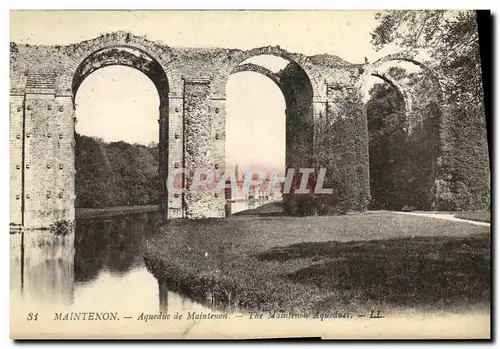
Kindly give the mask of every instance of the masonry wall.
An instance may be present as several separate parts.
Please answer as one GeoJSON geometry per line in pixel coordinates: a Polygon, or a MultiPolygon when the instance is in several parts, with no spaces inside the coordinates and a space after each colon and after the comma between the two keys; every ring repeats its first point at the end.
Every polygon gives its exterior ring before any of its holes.
{"type": "MultiPolygon", "coordinates": [[[[367,170],[363,145],[365,141],[363,118],[354,107],[350,121],[338,121],[342,102],[326,87],[333,84],[352,85],[352,80],[359,76],[348,63],[328,55],[308,57],[270,46],[247,51],[217,48],[197,49],[174,49],[128,33],[118,32],[68,46],[34,46],[11,44],[11,180],[13,184],[11,222],[22,222],[23,217],[19,215],[19,207],[25,199],[25,224],[43,226],[58,220],[74,219],[74,119],[73,99],[79,84],[91,71],[103,66],[118,64],[130,66],[142,71],[153,80],[159,91],[161,102],[159,115],[160,143],[160,176],[164,183],[168,174],[177,169],[204,168],[221,171],[225,169],[225,87],[227,79],[236,66],[248,58],[261,54],[277,55],[293,62],[282,74],[282,86],[287,104],[287,166],[308,167],[312,163],[334,169],[340,166],[348,166],[349,172],[332,176],[338,185],[338,201],[326,200],[326,213],[343,212],[348,205],[351,209],[363,209],[365,177],[367,170]],[[25,127],[21,139],[13,138],[17,133],[24,117],[25,127]],[[115,50],[106,50],[107,47],[133,47],[134,52],[115,50]],[[24,144],[24,167],[17,169],[17,163],[23,161],[20,145],[24,144]],[[333,137],[333,143],[324,141],[322,137],[328,135],[333,137]],[[349,188],[354,177],[358,189],[349,188]],[[17,111],[23,100],[26,108],[17,111]],[[88,61],[84,61],[96,52],[100,52],[88,61]],[[335,120],[333,128],[326,120],[335,120]],[[362,128],[358,134],[351,131],[357,128],[362,128]]],[[[188,193],[171,196],[164,188],[161,207],[169,218],[224,217],[224,195],[216,195],[214,188],[203,193],[188,193]]],[[[186,176],[183,185],[189,185],[193,179],[186,176]]],[[[343,96],[347,96],[353,92],[346,90],[343,96]]]]}
{"type": "Polygon", "coordinates": [[[22,213],[24,197],[23,196],[23,169],[24,165],[23,158],[23,150],[24,134],[23,130],[24,110],[24,96],[11,96],[10,101],[10,221],[11,225],[23,225],[23,219],[22,213]]]}
{"type": "Polygon", "coordinates": [[[24,152],[24,205],[24,225],[31,227],[47,227],[56,220],[74,220],[74,139],[73,108],[71,99],[67,97],[58,97],[48,94],[26,94],[25,105],[24,152]]]}
{"type": "Polygon", "coordinates": [[[219,192],[217,187],[226,169],[225,155],[226,139],[226,101],[224,98],[213,96],[210,100],[210,104],[209,111],[212,115],[212,123],[210,139],[211,147],[211,157],[214,165],[215,173],[212,188],[215,187],[216,193],[214,193],[214,205],[211,211],[211,217],[226,217],[226,212],[225,208],[226,204],[225,191],[223,190],[219,192]]]}
{"type": "Polygon", "coordinates": [[[185,150],[184,167],[186,171],[186,185],[187,191],[184,196],[185,212],[187,218],[225,217],[225,196],[221,193],[217,193],[214,187],[201,186],[196,190],[190,191],[197,170],[205,170],[215,172],[224,171],[223,152],[221,155],[219,147],[214,147],[214,132],[221,125],[214,120],[215,109],[209,97],[210,87],[209,81],[203,80],[191,80],[185,79],[184,102],[185,107],[184,122],[184,140],[185,150]]]}
{"type": "MultiPolygon", "coordinates": [[[[182,98],[174,97],[169,97],[169,112],[167,121],[168,129],[168,139],[163,140],[165,147],[168,151],[164,154],[162,154],[163,160],[167,159],[167,171],[164,180],[160,185],[164,188],[168,174],[173,173],[173,171],[180,169],[184,163],[184,123],[183,119],[184,107],[182,98]]],[[[168,201],[165,205],[168,210],[168,218],[183,218],[183,194],[172,194],[163,189],[162,189],[163,197],[168,201]]],[[[182,179],[182,175],[178,177],[182,179]]]]}

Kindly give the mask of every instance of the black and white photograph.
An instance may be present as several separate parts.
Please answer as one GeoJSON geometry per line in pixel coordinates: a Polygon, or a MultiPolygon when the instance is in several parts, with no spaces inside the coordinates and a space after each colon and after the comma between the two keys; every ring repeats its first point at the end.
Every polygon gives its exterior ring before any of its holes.
{"type": "Polygon", "coordinates": [[[292,338],[349,339],[490,339],[492,283],[491,212],[491,50],[491,13],[486,10],[380,10],[226,10],[123,10],[16,10],[10,12],[9,140],[10,156],[10,334],[12,339],[249,339],[292,338]]]}

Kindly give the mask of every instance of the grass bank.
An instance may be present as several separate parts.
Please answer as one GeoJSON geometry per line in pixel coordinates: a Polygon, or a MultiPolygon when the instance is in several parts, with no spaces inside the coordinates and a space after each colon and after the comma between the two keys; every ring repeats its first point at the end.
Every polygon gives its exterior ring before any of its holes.
{"type": "Polygon", "coordinates": [[[130,206],[119,206],[99,208],[76,208],[75,213],[76,219],[83,219],[100,218],[118,216],[138,213],[142,213],[153,212],[158,211],[158,205],[134,205],[130,206]]]}
{"type": "Polygon", "coordinates": [[[373,309],[401,309],[461,311],[465,306],[489,305],[490,277],[490,241],[489,228],[462,223],[382,212],[345,216],[287,217],[265,212],[263,215],[240,215],[225,219],[210,219],[193,221],[175,220],[164,226],[160,235],[147,242],[145,258],[147,268],[159,279],[166,281],[171,289],[202,301],[211,293],[223,304],[230,304],[247,309],[294,311],[357,311],[373,309]]]}
{"type": "Polygon", "coordinates": [[[486,211],[477,211],[473,212],[465,212],[453,215],[457,218],[482,222],[486,222],[489,223],[491,219],[491,215],[490,212],[486,211]]]}

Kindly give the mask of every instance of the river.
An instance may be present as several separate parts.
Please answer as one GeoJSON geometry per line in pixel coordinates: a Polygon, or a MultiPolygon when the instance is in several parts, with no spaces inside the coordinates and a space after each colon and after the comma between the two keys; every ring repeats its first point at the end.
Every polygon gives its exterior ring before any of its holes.
{"type": "Polygon", "coordinates": [[[69,311],[114,311],[127,312],[122,316],[135,316],[143,312],[156,313],[160,311],[167,312],[210,311],[214,309],[193,301],[168,289],[168,285],[160,285],[154,276],[146,270],[143,259],[143,242],[157,234],[158,217],[156,212],[111,217],[77,220],[74,239],[60,237],[54,240],[50,235],[45,242],[37,234],[50,234],[41,232],[31,231],[11,235],[11,303],[13,308],[21,306],[32,311],[47,307],[53,312],[55,307],[69,311]]]}

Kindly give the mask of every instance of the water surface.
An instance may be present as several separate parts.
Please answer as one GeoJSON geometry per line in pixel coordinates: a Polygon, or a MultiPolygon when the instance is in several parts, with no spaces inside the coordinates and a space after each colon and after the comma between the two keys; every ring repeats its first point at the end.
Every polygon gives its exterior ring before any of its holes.
{"type": "Polygon", "coordinates": [[[157,279],[145,269],[143,257],[145,240],[157,234],[158,215],[154,212],[103,218],[77,220],[74,236],[53,238],[50,233],[34,231],[11,235],[11,296],[13,307],[22,306],[31,309],[39,309],[45,307],[70,311],[118,311],[125,316],[135,316],[143,312],[156,313],[160,311],[166,312],[211,311],[211,309],[169,290],[168,285],[159,285],[157,279]]]}

